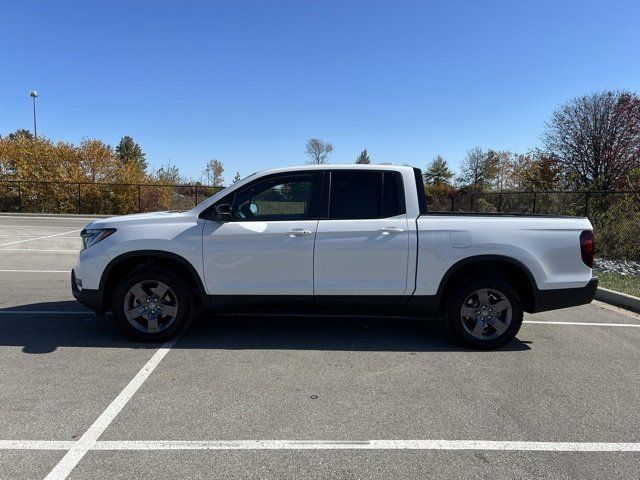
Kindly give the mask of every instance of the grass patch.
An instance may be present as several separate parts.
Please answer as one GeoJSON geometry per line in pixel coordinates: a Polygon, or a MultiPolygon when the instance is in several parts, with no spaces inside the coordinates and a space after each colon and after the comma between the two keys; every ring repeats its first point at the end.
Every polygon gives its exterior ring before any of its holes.
{"type": "Polygon", "coordinates": [[[612,290],[640,297],[640,276],[627,276],[611,273],[594,272],[599,279],[599,286],[612,290]]]}

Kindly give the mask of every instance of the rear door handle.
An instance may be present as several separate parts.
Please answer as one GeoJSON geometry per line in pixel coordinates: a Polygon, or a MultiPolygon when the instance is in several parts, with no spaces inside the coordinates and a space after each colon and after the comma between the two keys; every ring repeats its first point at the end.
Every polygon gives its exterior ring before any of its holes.
{"type": "Polygon", "coordinates": [[[294,230],[287,232],[287,235],[292,238],[303,236],[307,236],[311,234],[312,232],[313,231],[302,229],[294,229],[294,230]]]}
{"type": "Polygon", "coordinates": [[[384,235],[387,235],[391,233],[400,233],[404,231],[405,230],[395,227],[386,227],[379,229],[378,232],[384,235]]]}

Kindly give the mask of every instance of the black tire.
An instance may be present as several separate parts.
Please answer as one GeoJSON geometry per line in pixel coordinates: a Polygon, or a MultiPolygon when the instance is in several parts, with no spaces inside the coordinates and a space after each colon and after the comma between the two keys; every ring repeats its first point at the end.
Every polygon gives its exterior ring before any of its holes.
{"type": "MultiPolygon", "coordinates": [[[[137,340],[145,342],[162,342],[178,335],[191,322],[195,307],[194,300],[187,284],[180,276],[169,270],[161,267],[154,267],[144,266],[136,269],[121,280],[115,290],[112,299],[112,311],[120,328],[129,336],[137,340]],[[125,303],[130,290],[138,284],[147,282],[152,285],[156,282],[161,282],[170,288],[171,297],[176,303],[177,312],[171,323],[158,331],[143,331],[135,327],[133,323],[128,319],[125,310],[125,303]]],[[[140,327],[144,328],[145,319],[138,316],[140,327]]]]}
{"type": "Polygon", "coordinates": [[[517,334],[522,324],[523,318],[523,310],[522,303],[518,294],[505,277],[494,273],[483,276],[474,276],[461,282],[450,291],[446,301],[444,320],[448,330],[458,343],[468,347],[485,350],[494,349],[502,346],[511,341],[517,334]],[[507,300],[510,305],[510,310],[505,310],[497,314],[482,314],[479,301],[475,307],[474,298],[480,298],[474,293],[484,290],[489,290],[489,306],[498,305],[496,301],[507,300]],[[480,317],[463,317],[463,307],[475,309],[480,317]],[[477,326],[484,330],[478,334],[483,338],[479,338],[470,331],[472,326],[477,326]],[[479,324],[477,318],[490,319],[479,324]],[[498,331],[507,325],[503,332],[498,331]],[[510,318],[507,323],[507,312],[510,318]],[[497,330],[491,323],[499,327],[497,330]]]}

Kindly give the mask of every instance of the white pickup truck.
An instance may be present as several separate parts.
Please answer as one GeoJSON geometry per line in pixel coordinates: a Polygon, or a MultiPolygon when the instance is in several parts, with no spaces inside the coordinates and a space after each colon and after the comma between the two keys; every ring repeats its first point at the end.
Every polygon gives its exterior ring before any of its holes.
{"type": "Polygon", "coordinates": [[[77,300],[101,314],[111,309],[121,328],[139,340],[160,341],[178,334],[198,311],[261,313],[328,313],[424,316],[443,318],[448,329],[460,343],[477,348],[495,348],[513,339],[522,324],[523,312],[537,312],[590,303],[598,285],[592,275],[594,240],[591,223],[586,218],[516,215],[429,213],[420,170],[405,166],[377,165],[324,165],[275,169],[253,174],[187,211],[137,214],[96,220],[81,232],[84,247],[72,274],[72,290],[77,300]]]}

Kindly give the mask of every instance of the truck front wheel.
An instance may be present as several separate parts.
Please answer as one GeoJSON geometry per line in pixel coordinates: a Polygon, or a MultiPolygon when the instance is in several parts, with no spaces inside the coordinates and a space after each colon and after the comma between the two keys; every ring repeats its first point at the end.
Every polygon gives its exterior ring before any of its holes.
{"type": "Polygon", "coordinates": [[[445,321],[448,329],[458,342],[466,346],[481,349],[492,349],[497,348],[511,341],[520,329],[523,319],[523,308],[517,292],[504,277],[490,275],[486,277],[476,277],[460,283],[449,295],[446,308],[445,321]]]}
{"type": "Polygon", "coordinates": [[[164,341],[176,335],[184,329],[189,322],[193,309],[193,301],[188,288],[184,281],[174,273],[161,267],[140,267],[124,278],[115,290],[112,301],[112,309],[118,324],[129,336],[142,341],[164,341]]]}

